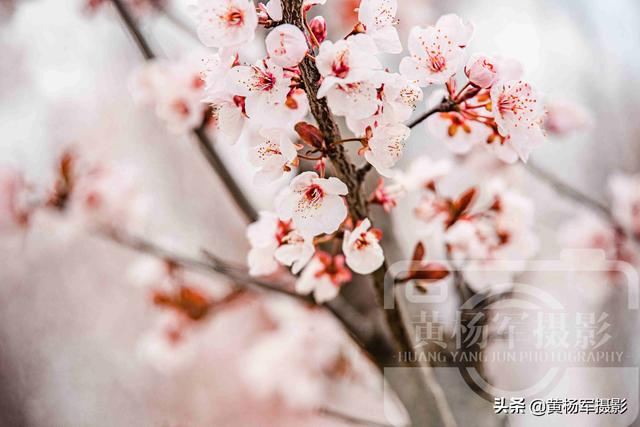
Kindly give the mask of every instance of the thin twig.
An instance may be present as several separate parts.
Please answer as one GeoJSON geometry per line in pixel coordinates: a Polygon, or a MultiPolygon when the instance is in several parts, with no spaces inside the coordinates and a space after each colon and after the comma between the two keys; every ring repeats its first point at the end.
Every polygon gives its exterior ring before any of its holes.
{"type": "Polygon", "coordinates": [[[181,16],[177,15],[174,11],[164,5],[162,1],[158,2],[153,2],[154,7],[161,13],[179,29],[194,40],[194,41],[199,42],[199,39],[196,32],[194,31],[192,26],[184,20],[181,16]]]}
{"type": "MultiPolygon", "coordinates": [[[[253,207],[243,192],[232,177],[229,171],[219,157],[206,133],[205,129],[206,117],[202,125],[192,131],[196,138],[200,149],[211,167],[225,185],[237,206],[242,212],[248,221],[256,221],[258,217],[257,211],[253,207]]],[[[139,50],[147,61],[157,57],[138,28],[134,19],[122,1],[123,0],[111,0],[123,22],[131,35],[135,40],[139,50]]]]}
{"type": "Polygon", "coordinates": [[[245,268],[233,265],[205,250],[203,252],[209,262],[201,259],[189,257],[166,249],[150,241],[140,237],[112,227],[102,227],[95,230],[96,235],[124,247],[162,259],[169,261],[184,268],[193,269],[208,273],[223,275],[234,281],[238,286],[256,291],[275,293],[289,297],[311,306],[323,307],[333,314],[354,342],[367,353],[372,346],[369,341],[375,340],[375,331],[371,330],[369,325],[362,321],[362,317],[340,297],[322,305],[316,303],[310,295],[302,295],[293,291],[294,283],[294,276],[286,276],[277,281],[269,281],[250,276],[245,268]]]}
{"type": "Polygon", "coordinates": [[[611,221],[613,221],[612,215],[608,207],[604,204],[573,187],[563,182],[547,171],[536,165],[533,161],[529,160],[525,165],[525,169],[536,177],[549,185],[557,192],[563,194],[571,199],[596,211],[603,215],[611,221]]]}
{"type": "Polygon", "coordinates": [[[127,8],[121,0],[112,0],[113,3],[118,13],[127,29],[133,38],[139,50],[146,60],[150,60],[155,58],[155,54],[138,28],[133,17],[129,12],[127,8]]]}
{"type": "Polygon", "coordinates": [[[407,124],[406,127],[413,128],[432,115],[439,112],[447,112],[454,111],[457,106],[456,103],[444,97],[439,105],[425,112],[407,124]]]}

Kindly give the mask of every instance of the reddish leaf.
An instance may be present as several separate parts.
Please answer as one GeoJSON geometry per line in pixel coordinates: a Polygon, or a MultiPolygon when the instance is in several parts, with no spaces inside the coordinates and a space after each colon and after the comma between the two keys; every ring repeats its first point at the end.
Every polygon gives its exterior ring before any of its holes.
{"type": "Polygon", "coordinates": [[[474,200],[476,193],[476,189],[473,187],[466,191],[456,200],[454,204],[455,208],[459,215],[468,209],[474,200]]]}
{"type": "Polygon", "coordinates": [[[422,242],[418,242],[414,250],[413,256],[412,259],[414,261],[420,261],[424,258],[426,251],[424,246],[422,242]]]}
{"type": "Polygon", "coordinates": [[[306,122],[298,122],[294,128],[297,133],[302,141],[310,145],[315,148],[322,148],[324,144],[324,138],[320,130],[315,126],[306,122]]]}
{"type": "Polygon", "coordinates": [[[428,263],[423,267],[419,270],[414,272],[413,278],[418,280],[437,281],[443,279],[449,275],[449,271],[447,267],[441,264],[437,263],[428,263]]]}

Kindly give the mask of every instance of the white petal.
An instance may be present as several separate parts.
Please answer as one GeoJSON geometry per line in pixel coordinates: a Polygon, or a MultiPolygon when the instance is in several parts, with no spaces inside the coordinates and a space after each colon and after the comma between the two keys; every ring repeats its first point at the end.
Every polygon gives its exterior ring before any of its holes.
{"type": "Polygon", "coordinates": [[[328,194],[340,195],[344,195],[348,194],[348,189],[346,185],[339,179],[335,177],[331,177],[327,179],[317,179],[315,182],[321,186],[324,191],[328,194]]]}
{"type": "Polygon", "coordinates": [[[315,288],[314,293],[314,297],[317,303],[321,304],[325,302],[329,301],[335,298],[339,293],[340,287],[335,285],[330,280],[322,278],[319,282],[315,288]]]}

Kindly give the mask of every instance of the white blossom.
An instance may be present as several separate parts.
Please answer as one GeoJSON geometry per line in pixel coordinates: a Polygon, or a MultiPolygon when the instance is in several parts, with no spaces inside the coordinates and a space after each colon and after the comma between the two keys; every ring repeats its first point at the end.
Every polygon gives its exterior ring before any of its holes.
{"type": "Polygon", "coordinates": [[[280,203],[278,207],[278,214],[282,220],[292,219],[295,226],[303,236],[314,236],[324,233],[329,234],[337,230],[348,214],[345,201],[342,196],[347,194],[348,190],[345,184],[337,178],[333,177],[327,178],[321,178],[314,172],[303,172],[291,181],[288,191],[280,199],[280,203]]]}
{"type": "Polygon", "coordinates": [[[252,0],[197,0],[197,35],[205,46],[222,48],[229,47],[235,47],[252,40],[258,23],[258,19],[255,6],[252,0]]]}
{"type": "Polygon", "coordinates": [[[371,36],[380,51],[388,53],[401,53],[402,47],[396,27],[397,20],[395,16],[397,11],[397,0],[362,0],[358,9],[358,18],[365,28],[365,34],[371,36]]]}
{"type": "Polygon", "coordinates": [[[345,231],[342,247],[343,252],[346,258],[346,263],[349,268],[355,272],[361,274],[367,274],[371,273],[380,267],[384,261],[384,254],[379,242],[382,234],[377,230],[371,228],[371,223],[369,219],[365,218],[351,231],[345,231]]]}
{"type": "Polygon", "coordinates": [[[434,26],[427,27],[426,29],[415,27],[410,32],[408,43],[408,48],[410,56],[403,58],[400,64],[400,73],[420,86],[425,86],[436,83],[441,84],[445,83],[451,76],[457,72],[464,58],[464,48],[472,37],[474,29],[472,24],[453,14],[441,16],[434,26]]]}

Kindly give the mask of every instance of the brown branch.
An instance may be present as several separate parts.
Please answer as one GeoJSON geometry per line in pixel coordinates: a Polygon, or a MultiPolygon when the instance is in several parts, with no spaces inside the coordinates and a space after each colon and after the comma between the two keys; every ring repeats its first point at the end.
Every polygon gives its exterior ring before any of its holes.
{"type": "MultiPolygon", "coordinates": [[[[224,184],[238,207],[242,212],[248,221],[252,222],[257,220],[258,216],[257,212],[253,207],[243,192],[237,184],[215,150],[211,141],[208,137],[205,130],[206,117],[202,125],[192,131],[196,138],[200,149],[209,164],[224,184]]],[[[111,0],[115,7],[122,21],[132,37],[133,37],[140,52],[146,60],[151,60],[155,58],[155,54],[138,28],[134,19],[122,1],[123,0],[111,0]]]]}
{"type": "MultiPolygon", "coordinates": [[[[124,247],[171,262],[184,268],[222,275],[232,280],[238,287],[255,291],[277,293],[297,300],[305,304],[327,309],[336,318],[356,344],[367,353],[374,352],[380,354],[379,344],[377,340],[376,333],[346,301],[340,297],[321,305],[317,304],[312,296],[298,294],[293,290],[295,278],[291,276],[286,276],[278,281],[263,280],[249,275],[245,267],[235,266],[205,250],[203,253],[209,261],[178,254],[166,249],[150,241],[112,227],[102,227],[95,230],[96,235],[124,247]]],[[[380,357],[371,357],[374,362],[380,357]]]]}
{"type": "Polygon", "coordinates": [[[406,127],[413,128],[432,115],[439,112],[447,112],[454,111],[457,107],[457,103],[450,100],[444,97],[439,105],[425,112],[407,124],[406,127]]]}
{"type": "Polygon", "coordinates": [[[169,20],[173,25],[191,38],[195,41],[199,43],[200,41],[196,33],[190,24],[183,19],[182,16],[177,15],[174,11],[165,5],[163,1],[153,1],[153,6],[169,20]]]}
{"type": "Polygon", "coordinates": [[[606,205],[594,199],[571,186],[561,181],[556,177],[542,168],[538,166],[530,160],[524,165],[526,170],[536,177],[550,186],[558,193],[562,194],[582,205],[584,205],[606,217],[607,219],[615,224],[615,222],[609,209],[606,205]]]}
{"type": "MultiPolygon", "coordinates": [[[[327,143],[327,154],[336,169],[336,176],[346,184],[349,191],[347,198],[350,215],[355,222],[367,216],[366,199],[361,184],[356,177],[356,166],[347,159],[344,147],[340,144],[334,145],[336,141],[342,140],[338,126],[328,106],[326,98],[319,99],[317,95],[320,74],[313,60],[307,56],[300,64],[301,77],[309,102],[311,111],[327,143]]],[[[297,26],[302,32],[306,30],[302,13],[302,0],[283,1],[283,22],[297,26]]]]}
{"type": "MultiPolygon", "coordinates": [[[[337,124],[328,106],[326,98],[319,99],[317,95],[320,74],[313,60],[306,56],[299,66],[302,80],[312,113],[327,143],[327,155],[334,165],[337,177],[343,181],[349,190],[347,197],[350,215],[355,222],[368,216],[368,208],[362,185],[367,171],[366,167],[360,173],[354,164],[347,159],[344,147],[336,142],[342,140],[337,124]]],[[[409,413],[414,426],[435,425],[450,425],[451,417],[444,413],[449,409],[440,404],[444,398],[441,390],[430,373],[425,371],[425,377],[419,375],[409,375],[399,379],[393,375],[387,378],[409,413]]],[[[397,351],[412,352],[413,348],[398,307],[391,309],[383,309],[389,328],[394,340],[391,359],[376,361],[378,366],[391,362],[397,366],[397,351]]],[[[302,9],[302,0],[283,0],[283,21],[298,27],[301,31],[305,32],[304,19],[302,9]]],[[[384,279],[387,267],[383,266],[371,275],[379,306],[383,308],[384,294],[384,279]]],[[[413,366],[402,362],[401,366],[413,366]]]]}

